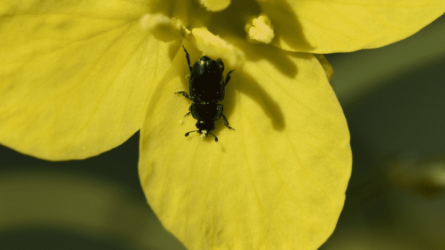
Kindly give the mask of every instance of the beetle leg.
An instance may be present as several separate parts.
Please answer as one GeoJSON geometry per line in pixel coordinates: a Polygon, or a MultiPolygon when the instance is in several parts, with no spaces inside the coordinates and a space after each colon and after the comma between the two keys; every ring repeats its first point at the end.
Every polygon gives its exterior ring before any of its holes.
{"type": "Polygon", "coordinates": [[[235,129],[229,126],[229,123],[226,117],[222,114],[221,114],[224,120],[224,122],[225,126],[226,126],[230,129],[235,130],[235,129]]]}
{"type": "Polygon", "coordinates": [[[192,67],[190,65],[190,61],[189,54],[185,48],[186,47],[182,46],[186,54],[186,57],[188,64],[190,72],[191,74],[192,70],[192,67]]]}
{"type": "Polygon", "coordinates": [[[185,115],[184,116],[184,117],[188,116],[191,112],[189,112],[185,115]]]}
{"type": "Polygon", "coordinates": [[[225,85],[227,85],[227,84],[231,78],[230,74],[235,70],[231,70],[231,72],[230,70],[226,77],[225,81],[225,85]]]}
{"type": "Polygon", "coordinates": [[[184,91],[178,91],[174,93],[177,94],[181,94],[185,97],[193,101],[193,99],[184,91]]]}
{"type": "Polygon", "coordinates": [[[224,72],[224,64],[221,58],[219,58],[218,57],[217,62],[221,67],[221,69],[222,71],[220,72],[224,72]]]}

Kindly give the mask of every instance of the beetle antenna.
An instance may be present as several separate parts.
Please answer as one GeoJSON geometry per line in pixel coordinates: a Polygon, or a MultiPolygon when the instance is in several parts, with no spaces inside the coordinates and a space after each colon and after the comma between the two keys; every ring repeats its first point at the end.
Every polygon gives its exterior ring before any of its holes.
{"type": "MultiPolygon", "coordinates": [[[[208,132],[204,135],[211,134],[213,137],[214,135],[215,141],[216,142],[218,142],[218,138],[213,134],[209,132],[208,132]]],[[[190,131],[185,134],[185,137],[188,137],[189,134],[193,132],[199,132],[199,130],[194,130],[196,131],[190,131]]]]}
{"type": "Polygon", "coordinates": [[[196,130],[194,131],[190,131],[185,134],[185,138],[186,137],[191,133],[193,132],[197,132],[200,130],[196,130]]]}
{"type": "Polygon", "coordinates": [[[218,142],[218,138],[213,134],[209,132],[207,133],[210,134],[215,137],[215,142],[218,142]]]}

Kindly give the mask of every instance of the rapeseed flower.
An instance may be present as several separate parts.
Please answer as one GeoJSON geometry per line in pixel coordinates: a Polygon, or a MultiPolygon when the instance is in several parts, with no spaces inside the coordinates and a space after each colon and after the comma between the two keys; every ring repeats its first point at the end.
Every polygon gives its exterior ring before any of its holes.
{"type": "Polygon", "coordinates": [[[309,1],[263,0],[252,1],[206,0],[195,1],[119,0],[25,0],[21,1],[5,0],[0,3],[0,143],[29,155],[50,160],[81,159],[99,154],[119,145],[141,128],[139,168],[142,186],[149,203],[165,227],[190,249],[317,249],[333,231],[344,202],[344,196],[351,169],[351,157],[348,128],[340,106],[328,82],[331,72],[327,61],[319,54],[380,47],[408,37],[444,13],[445,5],[442,0],[309,1]],[[195,119],[182,118],[191,102],[173,94],[176,90],[188,90],[186,58],[180,45],[187,47],[193,63],[204,54],[214,58],[222,58],[226,65],[226,71],[235,69],[226,91],[224,111],[235,131],[227,130],[220,120],[214,132],[221,139],[216,144],[212,138],[201,139],[196,136],[183,137],[184,133],[194,129],[195,119]]]}

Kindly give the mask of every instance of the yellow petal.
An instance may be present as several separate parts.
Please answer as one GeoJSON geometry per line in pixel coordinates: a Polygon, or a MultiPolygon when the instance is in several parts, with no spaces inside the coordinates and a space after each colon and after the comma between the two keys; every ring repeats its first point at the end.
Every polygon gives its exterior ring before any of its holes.
{"type": "Polygon", "coordinates": [[[415,33],[443,14],[445,10],[445,1],[441,0],[375,0],[371,1],[357,0],[309,0],[295,1],[257,0],[261,6],[263,12],[270,17],[275,28],[276,37],[273,44],[285,50],[319,53],[346,52],[362,49],[381,47],[401,40],[415,33]]]}
{"type": "MultiPolygon", "coordinates": [[[[343,206],[345,192],[351,169],[351,157],[348,128],[343,113],[321,65],[313,55],[285,52],[267,45],[238,45],[247,54],[244,67],[232,73],[232,77],[226,88],[226,97],[224,101],[224,112],[234,130],[225,127],[222,119],[216,122],[216,129],[212,132],[219,138],[219,142],[214,142],[213,137],[202,138],[195,132],[184,138],[186,132],[194,130],[196,121],[191,116],[185,117],[191,102],[181,95],[174,95],[175,90],[189,90],[185,75],[189,74],[184,53],[177,54],[167,75],[160,83],[150,99],[145,122],[141,131],[139,171],[143,188],[149,203],[166,228],[174,234],[189,249],[317,249],[333,231],[343,206]]],[[[186,45],[193,64],[201,53],[186,45]]],[[[226,68],[225,73],[232,69],[226,68]]]]}
{"type": "Polygon", "coordinates": [[[122,143],[140,128],[149,87],[159,75],[163,75],[171,61],[168,44],[162,43],[150,36],[141,26],[140,19],[148,9],[135,1],[106,0],[102,1],[57,1],[17,1],[9,0],[0,4],[0,95],[0,143],[24,153],[38,157],[53,160],[75,159],[84,158],[106,151],[122,143]]]}

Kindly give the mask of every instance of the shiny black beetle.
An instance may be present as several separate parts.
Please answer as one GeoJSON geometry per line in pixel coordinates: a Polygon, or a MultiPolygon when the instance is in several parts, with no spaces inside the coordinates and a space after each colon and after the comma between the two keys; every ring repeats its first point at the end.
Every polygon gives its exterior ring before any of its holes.
{"type": "Polygon", "coordinates": [[[233,71],[233,70],[228,73],[225,79],[223,75],[224,65],[221,59],[219,58],[215,61],[205,56],[201,57],[191,68],[189,54],[183,45],[190,72],[189,87],[190,96],[184,91],[178,91],[174,94],[183,94],[183,96],[193,101],[192,105],[189,107],[189,111],[185,116],[189,115],[191,113],[194,119],[198,120],[196,124],[197,130],[188,132],[184,135],[187,137],[191,132],[197,132],[206,136],[210,134],[215,137],[215,143],[219,139],[209,131],[215,130],[215,124],[213,123],[223,117],[224,123],[229,129],[234,129],[228,125],[229,123],[223,113],[223,105],[218,103],[224,99],[225,91],[225,87],[230,79],[230,75],[233,71]]]}

